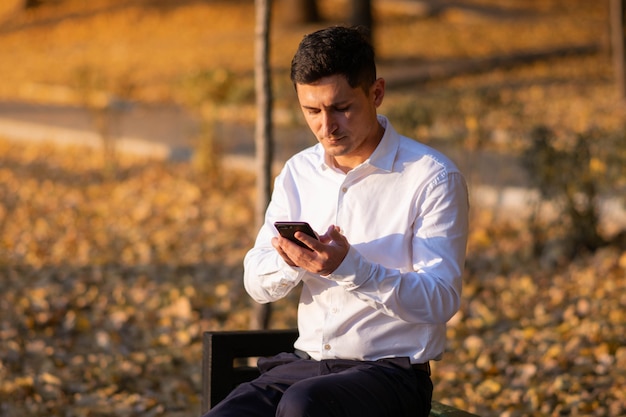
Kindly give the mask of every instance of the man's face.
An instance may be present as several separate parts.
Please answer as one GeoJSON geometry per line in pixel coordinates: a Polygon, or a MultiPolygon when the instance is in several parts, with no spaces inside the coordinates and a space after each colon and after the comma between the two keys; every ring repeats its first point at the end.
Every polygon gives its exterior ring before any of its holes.
{"type": "Polygon", "coordinates": [[[333,75],[322,79],[312,84],[297,84],[297,94],[303,113],[308,125],[324,148],[328,156],[334,159],[335,164],[343,169],[352,169],[368,158],[378,145],[384,131],[378,122],[376,109],[382,102],[384,94],[384,79],[377,79],[369,89],[369,95],[360,87],[351,88],[344,75],[333,75]]]}

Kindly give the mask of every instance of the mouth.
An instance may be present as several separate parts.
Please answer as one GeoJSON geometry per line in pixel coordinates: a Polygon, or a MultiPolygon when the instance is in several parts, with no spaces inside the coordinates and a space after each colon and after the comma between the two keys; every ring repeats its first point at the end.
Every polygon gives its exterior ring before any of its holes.
{"type": "Polygon", "coordinates": [[[327,143],[331,145],[336,144],[337,144],[342,141],[345,137],[346,136],[343,136],[339,137],[329,137],[322,139],[327,143]]]}

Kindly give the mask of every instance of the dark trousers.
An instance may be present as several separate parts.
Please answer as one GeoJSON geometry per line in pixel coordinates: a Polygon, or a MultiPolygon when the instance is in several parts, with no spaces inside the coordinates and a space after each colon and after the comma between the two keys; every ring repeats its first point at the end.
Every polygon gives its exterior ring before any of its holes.
{"type": "Polygon", "coordinates": [[[259,367],[262,373],[256,380],[242,384],[230,393],[228,397],[211,409],[205,417],[368,417],[407,417],[428,416],[432,397],[433,386],[428,372],[412,369],[408,358],[385,359],[373,362],[345,360],[327,360],[319,361],[304,359],[290,353],[283,353],[274,357],[259,360],[259,367]]]}

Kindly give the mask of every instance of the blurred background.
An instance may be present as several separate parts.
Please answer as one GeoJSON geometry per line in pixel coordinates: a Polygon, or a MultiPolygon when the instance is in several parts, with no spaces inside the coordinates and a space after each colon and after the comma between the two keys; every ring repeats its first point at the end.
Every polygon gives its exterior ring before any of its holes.
{"type": "MultiPolygon", "coordinates": [[[[256,236],[255,209],[258,194],[255,165],[255,3],[251,0],[2,0],[0,14],[0,416],[192,416],[201,413],[201,331],[212,329],[246,329],[257,314],[241,285],[242,259],[256,236]]],[[[304,34],[331,24],[370,24],[381,76],[387,80],[387,92],[381,110],[400,132],[446,152],[461,167],[470,185],[472,220],[462,310],[448,323],[449,350],[433,369],[436,399],[485,416],[626,415],[626,157],[622,3],[614,0],[337,0],[276,0],[272,2],[269,35],[275,170],[292,154],[315,143],[302,120],[288,72],[291,58],[304,34]]],[[[274,305],[269,327],[284,328],[295,326],[296,294],[274,305]]]]}

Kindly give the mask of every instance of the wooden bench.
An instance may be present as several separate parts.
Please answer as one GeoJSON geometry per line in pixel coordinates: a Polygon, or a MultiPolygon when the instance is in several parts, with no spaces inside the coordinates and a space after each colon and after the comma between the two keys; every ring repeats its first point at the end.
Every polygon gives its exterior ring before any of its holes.
{"type": "MultiPolygon", "coordinates": [[[[229,392],[240,383],[250,380],[258,376],[259,372],[256,367],[248,366],[246,359],[267,356],[272,356],[281,352],[293,351],[293,346],[298,335],[297,330],[262,330],[258,331],[229,331],[203,332],[202,395],[202,414],[206,413],[211,407],[226,397],[229,392]]],[[[430,416],[435,417],[477,417],[476,415],[462,410],[433,401],[430,416]]]]}

